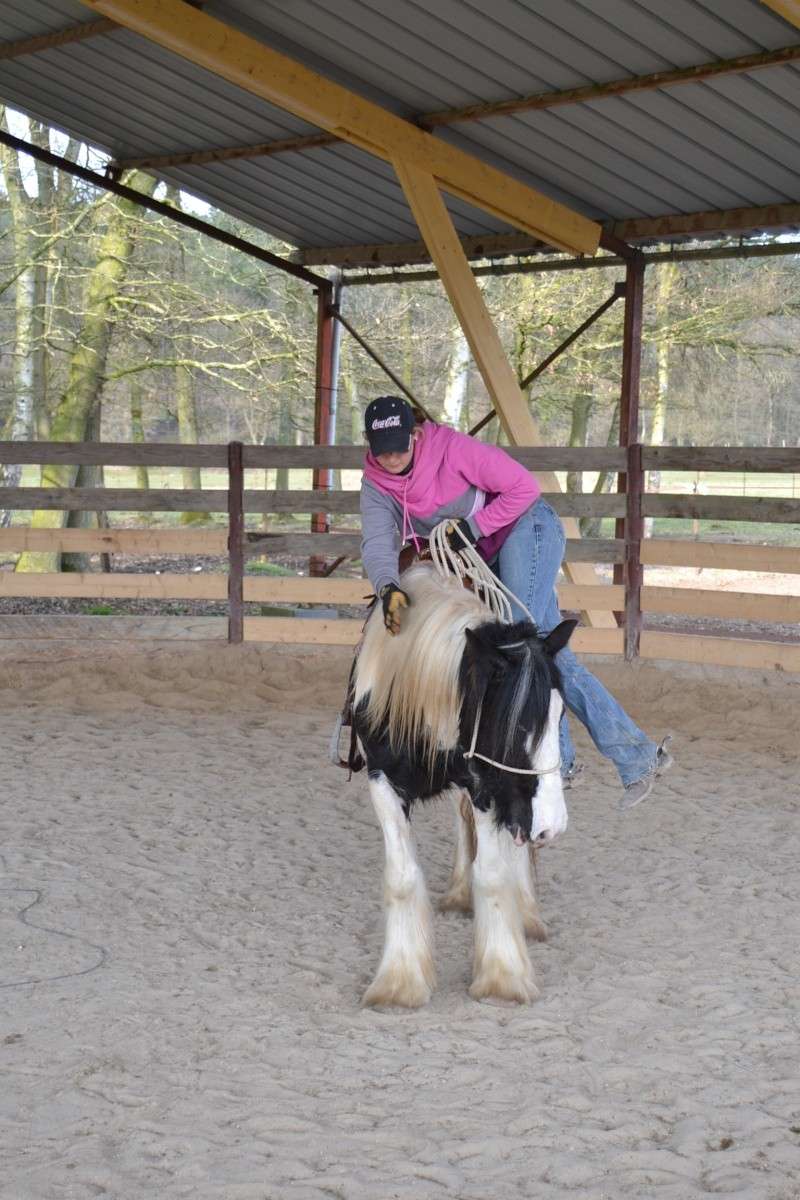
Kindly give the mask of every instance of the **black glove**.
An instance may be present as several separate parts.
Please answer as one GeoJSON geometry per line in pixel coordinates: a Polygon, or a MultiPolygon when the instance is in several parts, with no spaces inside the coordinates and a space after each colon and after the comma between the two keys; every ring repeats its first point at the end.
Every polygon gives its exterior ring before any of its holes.
{"type": "Polygon", "coordinates": [[[448,544],[452,550],[459,551],[463,549],[465,544],[472,546],[477,542],[478,536],[474,534],[468,520],[460,517],[449,522],[445,531],[448,544]]]}
{"type": "Polygon", "coordinates": [[[380,591],[379,595],[383,608],[384,624],[388,632],[393,636],[400,633],[402,613],[410,604],[409,596],[395,584],[387,584],[380,591]]]}

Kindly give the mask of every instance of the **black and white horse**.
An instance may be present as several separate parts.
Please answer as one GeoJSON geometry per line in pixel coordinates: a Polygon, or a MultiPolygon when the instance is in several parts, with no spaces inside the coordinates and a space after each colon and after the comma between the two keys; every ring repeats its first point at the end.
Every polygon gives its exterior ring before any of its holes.
{"type": "Polygon", "coordinates": [[[385,945],[378,971],[364,997],[364,1004],[416,1007],[428,1002],[435,979],[432,942],[432,912],[408,822],[413,803],[449,792],[461,816],[453,875],[442,907],[474,910],[475,946],[471,995],[529,1002],[538,994],[524,935],[546,937],[538,914],[531,875],[529,847],[546,844],[566,829],[567,819],[559,762],[558,726],[563,706],[554,656],[568,641],[576,622],[564,621],[544,639],[528,621],[509,625],[490,618],[481,602],[457,580],[442,578],[430,565],[418,565],[404,573],[402,585],[411,600],[398,637],[386,634],[379,605],[368,621],[354,676],[354,725],[368,769],[370,794],[385,840],[385,945]]]}

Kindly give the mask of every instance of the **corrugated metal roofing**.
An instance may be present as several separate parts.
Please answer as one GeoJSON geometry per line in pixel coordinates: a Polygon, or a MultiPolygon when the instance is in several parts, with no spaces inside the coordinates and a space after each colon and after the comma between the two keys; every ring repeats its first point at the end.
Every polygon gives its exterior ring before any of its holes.
{"type": "MultiPolygon", "coordinates": [[[[626,78],[800,43],[800,32],[755,0],[552,0],[431,0],[210,0],[204,10],[403,116],[626,78]]],[[[605,220],[800,202],[800,67],[783,65],[700,82],[441,127],[435,133],[590,217],[605,220]]],[[[0,96],[10,105],[85,139],[121,160],[287,139],[315,132],[313,127],[128,31],[121,30],[0,63],[0,96]]],[[[272,156],[163,168],[158,175],[300,248],[411,241],[419,236],[391,166],[349,145],[339,144],[272,156]]],[[[11,42],[95,20],[97,15],[75,0],[5,0],[0,9],[0,41],[11,42]]],[[[447,202],[462,235],[509,231],[493,217],[447,196],[447,202]]]]}

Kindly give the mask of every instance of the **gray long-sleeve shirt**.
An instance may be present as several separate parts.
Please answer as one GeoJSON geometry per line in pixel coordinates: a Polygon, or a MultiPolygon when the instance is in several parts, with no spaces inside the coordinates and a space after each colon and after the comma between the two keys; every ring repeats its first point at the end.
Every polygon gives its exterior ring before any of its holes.
{"type": "MultiPolygon", "coordinates": [[[[362,528],[361,554],[366,572],[377,593],[388,583],[397,583],[399,576],[398,564],[403,518],[401,503],[394,497],[381,491],[365,479],[362,483],[360,501],[362,528]]],[[[437,524],[445,518],[467,518],[483,504],[484,492],[471,485],[462,494],[447,502],[427,518],[409,517],[412,527],[416,535],[426,538],[437,524]]],[[[481,536],[480,528],[470,519],[470,525],[476,537],[481,536]]]]}

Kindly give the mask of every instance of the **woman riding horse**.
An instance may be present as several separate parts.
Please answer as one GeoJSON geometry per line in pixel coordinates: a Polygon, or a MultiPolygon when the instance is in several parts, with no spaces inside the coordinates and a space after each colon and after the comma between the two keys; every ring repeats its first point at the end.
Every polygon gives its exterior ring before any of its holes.
{"type": "MultiPolygon", "coordinates": [[[[417,548],[440,521],[451,519],[449,539],[456,550],[467,540],[486,559],[509,590],[528,608],[540,630],[547,634],[561,622],[555,587],[565,548],[565,533],[556,512],[540,495],[541,489],[533,476],[501,448],[490,446],[428,419],[418,424],[412,407],[401,397],[385,396],[373,400],[365,411],[365,433],[369,446],[361,486],[362,561],[382,604],[385,626],[391,636],[400,633],[409,598],[401,583],[398,563],[400,547],[409,539],[417,548]]],[[[582,721],[599,751],[614,763],[624,787],[619,807],[631,808],[649,795],[659,774],[673,763],[664,741],[658,746],[636,725],[598,679],[565,647],[557,656],[566,707],[582,721]]],[[[561,771],[568,786],[576,772],[575,753],[566,718],[560,724],[561,771]]],[[[525,614],[517,607],[512,618],[522,620],[525,614]]]]}

